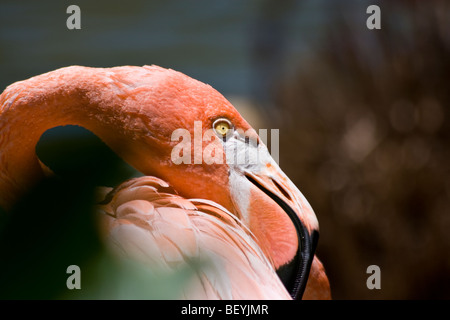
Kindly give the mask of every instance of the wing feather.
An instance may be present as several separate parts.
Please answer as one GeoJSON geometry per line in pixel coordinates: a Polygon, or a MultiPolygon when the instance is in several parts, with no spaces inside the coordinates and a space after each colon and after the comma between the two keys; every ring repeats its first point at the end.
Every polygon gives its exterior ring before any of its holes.
{"type": "Polygon", "coordinates": [[[109,244],[117,254],[145,263],[150,268],[162,268],[173,270],[199,261],[201,268],[195,271],[195,275],[180,294],[180,298],[193,299],[290,299],[290,296],[279,279],[271,263],[263,253],[250,231],[231,213],[221,206],[211,201],[197,199],[187,200],[175,194],[165,182],[154,177],[143,177],[130,180],[110,192],[99,207],[109,244]]]}

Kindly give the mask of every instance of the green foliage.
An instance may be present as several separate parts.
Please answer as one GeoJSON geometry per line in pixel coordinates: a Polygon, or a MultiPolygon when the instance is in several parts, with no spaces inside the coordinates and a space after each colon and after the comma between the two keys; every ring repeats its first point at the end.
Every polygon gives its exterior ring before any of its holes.
{"type": "Polygon", "coordinates": [[[114,185],[135,174],[134,170],[124,169],[123,162],[94,136],[84,134],[80,136],[63,136],[64,139],[50,139],[50,144],[38,147],[38,154],[46,165],[58,174],[42,181],[20,200],[10,212],[0,212],[0,299],[172,299],[180,297],[180,290],[192,274],[193,270],[187,267],[170,273],[142,265],[136,262],[119,260],[108,251],[99,235],[96,214],[93,209],[95,188],[102,185],[114,185]],[[70,265],[78,265],[81,270],[81,290],[67,288],[66,281],[72,275],[65,272],[70,265]]]}

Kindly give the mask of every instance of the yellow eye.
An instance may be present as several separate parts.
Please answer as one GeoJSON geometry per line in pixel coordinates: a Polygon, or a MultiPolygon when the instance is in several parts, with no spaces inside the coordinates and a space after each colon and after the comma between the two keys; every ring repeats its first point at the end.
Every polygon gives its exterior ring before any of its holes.
{"type": "Polygon", "coordinates": [[[226,119],[220,118],[222,119],[218,119],[213,123],[213,127],[216,133],[220,136],[226,136],[229,131],[232,127],[231,122],[226,119]]]}

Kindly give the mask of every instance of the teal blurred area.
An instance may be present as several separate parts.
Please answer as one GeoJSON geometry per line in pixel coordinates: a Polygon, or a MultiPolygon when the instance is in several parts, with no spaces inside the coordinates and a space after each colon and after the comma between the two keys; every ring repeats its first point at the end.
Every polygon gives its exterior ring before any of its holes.
{"type": "MultiPolygon", "coordinates": [[[[154,64],[178,70],[210,84],[222,92],[238,94],[248,93],[249,88],[251,57],[249,53],[252,45],[252,34],[263,1],[126,1],[76,1],[81,10],[81,30],[67,30],[66,25],[66,8],[73,2],[67,1],[30,1],[2,1],[0,5],[0,86],[4,87],[13,81],[21,80],[37,74],[70,65],[81,65],[97,67],[108,67],[122,65],[137,65],[154,64]]],[[[293,23],[303,19],[292,19],[293,23]]]]}
{"type": "Polygon", "coordinates": [[[193,5],[183,1],[76,1],[81,10],[81,30],[69,30],[66,26],[67,15],[66,10],[72,1],[3,1],[0,5],[0,64],[1,74],[0,85],[4,87],[13,81],[21,80],[37,74],[70,65],[82,65],[96,67],[109,67],[123,65],[137,65],[154,64],[175,69],[192,75],[225,91],[240,90],[248,85],[248,68],[246,68],[246,30],[248,24],[244,18],[253,12],[254,2],[243,5],[236,1],[226,2],[198,2],[193,5]]]}

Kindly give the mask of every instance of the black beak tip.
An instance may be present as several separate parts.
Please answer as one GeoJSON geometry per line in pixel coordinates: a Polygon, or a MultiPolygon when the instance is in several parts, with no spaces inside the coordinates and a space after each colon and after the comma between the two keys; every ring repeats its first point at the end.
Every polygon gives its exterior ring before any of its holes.
{"type": "Polygon", "coordinates": [[[299,247],[296,256],[288,264],[284,265],[277,270],[277,273],[280,278],[293,299],[296,300],[301,300],[306,287],[312,262],[314,257],[315,249],[317,245],[319,235],[318,231],[314,230],[310,234],[301,222],[298,230],[297,228],[299,239],[299,247]]]}
{"type": "Polygon", "coordinates": [[[286,213],[290,218],[296,229],[299,245],[295,257],[288,263],[282,266],[276,270],[279,277],[294,300],[301,300],[306,287],[312,262],[314,258],[315,250],[318,242],[319,234],[317,230],[312,230],[310,234],[308,230],[297,214],[288,204],[275,194],[266,189],[251,177],[246,175],[247,179],[258,187],[276,202],[286,213]]]}

